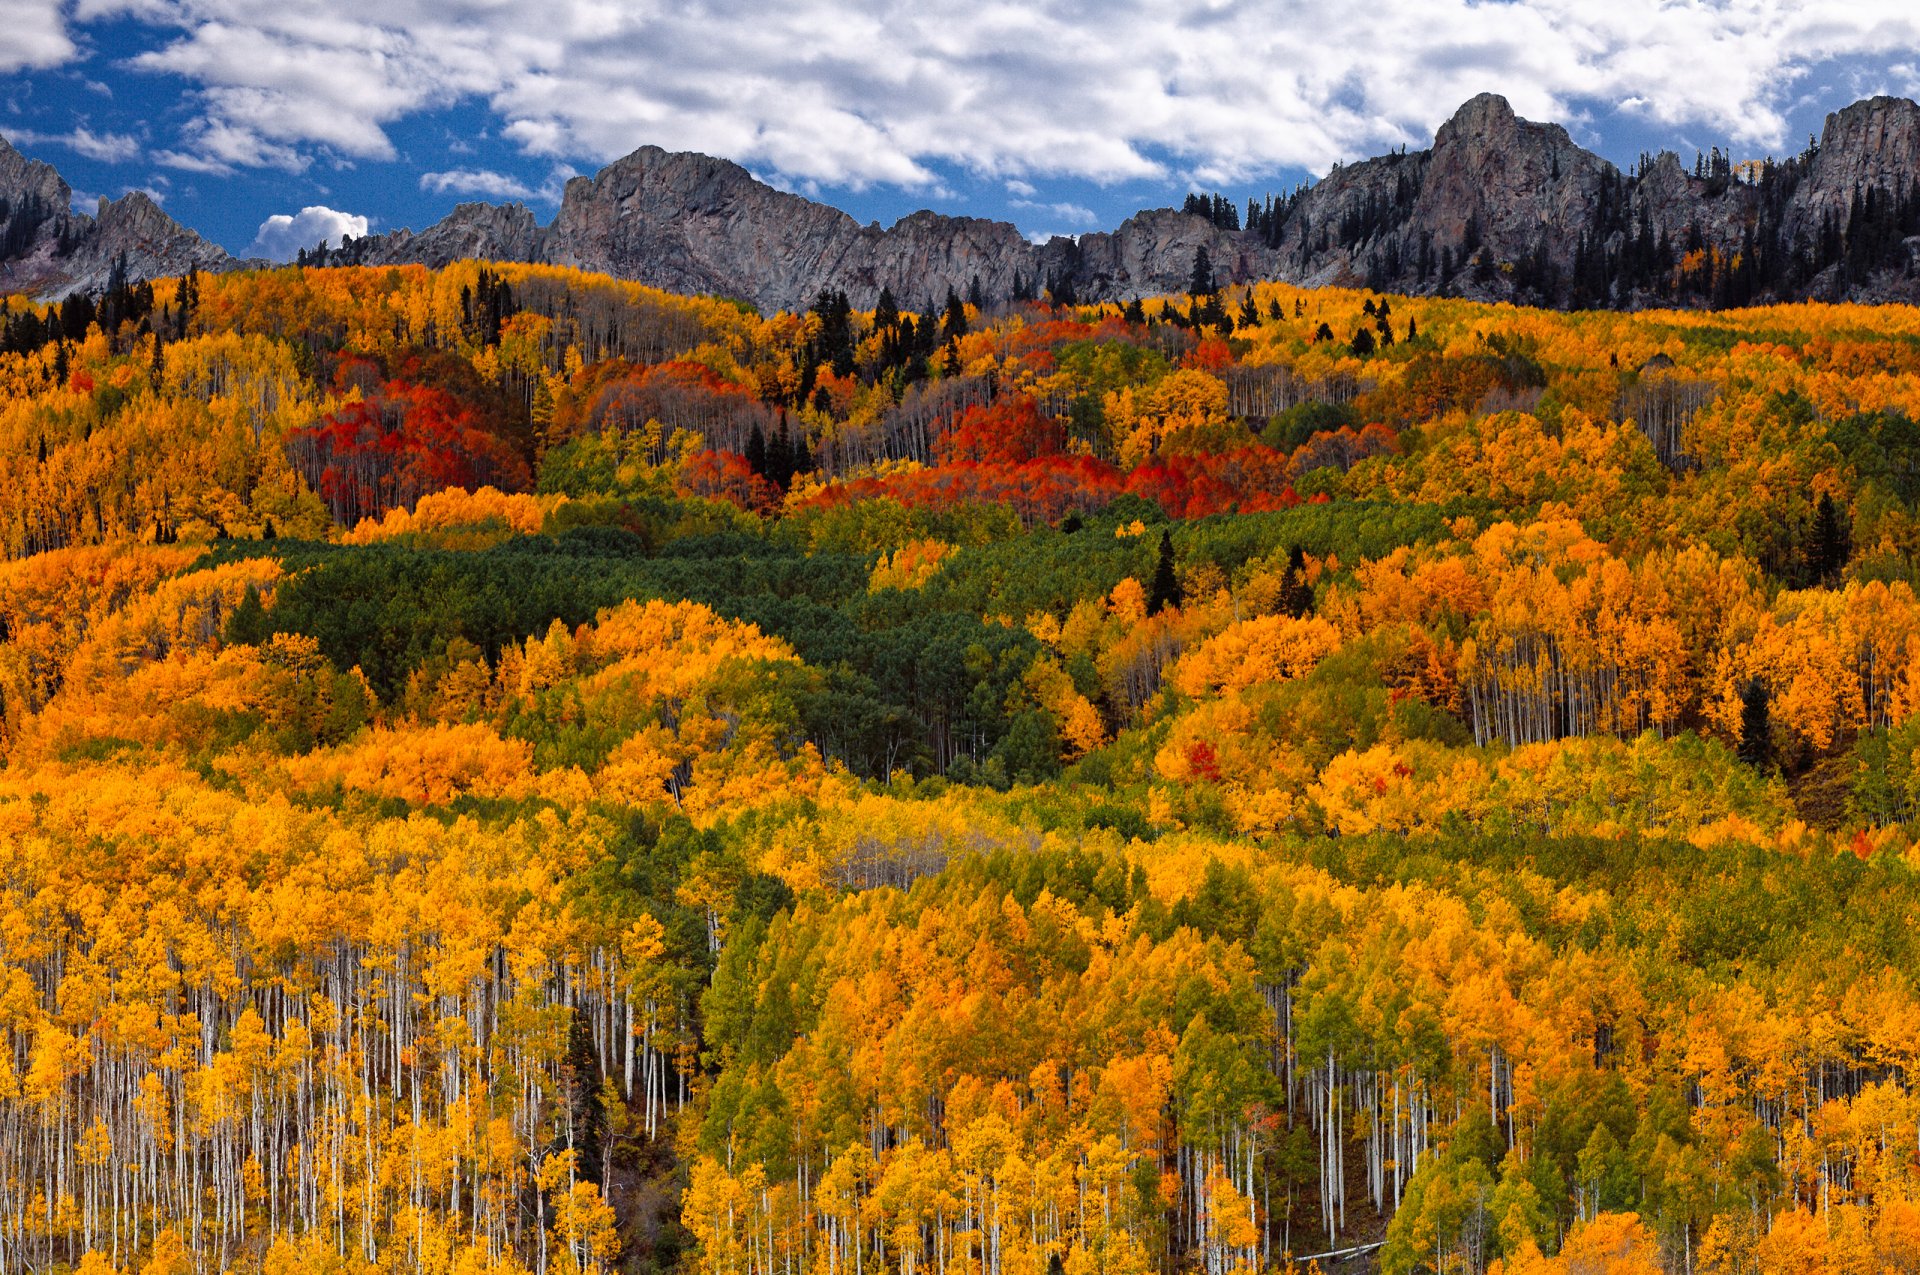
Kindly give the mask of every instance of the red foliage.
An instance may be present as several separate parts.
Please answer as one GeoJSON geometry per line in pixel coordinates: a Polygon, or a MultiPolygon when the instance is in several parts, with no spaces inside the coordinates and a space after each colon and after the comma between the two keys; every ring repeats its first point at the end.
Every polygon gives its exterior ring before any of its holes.
{"type": "MultiPolygon", "coordinates": [[[[445,488],[490,485],[511,491],[530,486],[528,466],[508,441],[487,430],[475,410],[443,390],[396,380],[382,383],[375,394],[288,436],[289,458],[342,524],[351,525],[365,517],[380,517],[393,508],[411,508],[420,497],[445,488]]],[[[362,377],[364,360],[351,360],[341,368],[340,377],[362,377]]]]}
{"type": "Polygon", "coordinates": [[[1043,456],[1060,454],[1065,448],[1065,431],[1058,419],[1042,416],[1032,398],[1016,397],[985,407],[970,407],[942,433],[934,445],[935,458],[943,464],[966,460],[1000,465],[1017,464],[1043,456]]]}
{"type": "Polygon", "coordinates": [[[846,504],[871,498],[890,497],[910,506],[944,507],[971,504],[1002,504],[1015,510],[1028,524],[1056,521],[1070,512],[1098,510],[1113,500],[1123,491],[1121,475],[1113,466],[1091,457],[1056,455],[1012,465],[965,461],[883,478],[864,478],[832,485],[813,498],[815,503],[846,504]]]}
{"type": "Polygon", "coordinates": [[[1294,471],[1303,474],[1322,467],[1333,467],[1345,472],[1360,461],[1378,455],[1390,454],[1398,449],[1397,435],[1387,426],[1375,422],[1356,431],[1349,427],[1318,433],[1294,451],[1292,460],[1294,471]]]}
{"type": "Polygon", "coordinates": [[[1236,510],[1252,512],[1290,507],[1300,501],[1287,482],[1290,470],[1283,454],[1266,447],[1249,447],[1229,453],[1162,457],[1127,473],[1093,457],[1052,454],[1013,464],[962,460],[909,473],[833,484],[813,498],[815,503],[840,504],[887,496],[908,505],[942,507],[966,504],[1002,504],[1014,510],[1029,524],[1057,521],[1068,513],[1097,511],[1125,492],[1153,499],[1175,517],[1194,518],[1236,510]]]}
{"type": "Polygon", "coordinates": [[[1249,446],[1231,452],[1159,456],[1135,469],[1126,479],[1126,491],[1157,501],[1169,515],[1180,518],[1197,518],[1236,510],[1250,512],[1290,507],[1299,502],[1290,485],[1292,469],[1283,453],[1263,446],[1249,446]]]}
{"type": "Polygon", "coordinates": [[[1226,340],[1216,337],[1211,337],[1201,341],[1181,359],[1182,366],[1212,372],[1217,372],[1232,365],[1235,360],[1232,351],[1226,340]]]}
{"type": "Polygon", "coordinates": [[[1191,744],[1186,751],[1186,760],[1190,773],[1202,780],[1218,783],[1221,779],[1216,749],[1206,740],[1198,740],[1191,744]]]}
{"type": "Polygon", "coordinates": [[[694,496],[729,500],[744,509],[763,514],[770,512],[778,502],[780,491],[765,478],[754,473],[744,457],[734,452],[703,450],[689,457],[682,466],[678,485],[684,493],[694,496]]]}

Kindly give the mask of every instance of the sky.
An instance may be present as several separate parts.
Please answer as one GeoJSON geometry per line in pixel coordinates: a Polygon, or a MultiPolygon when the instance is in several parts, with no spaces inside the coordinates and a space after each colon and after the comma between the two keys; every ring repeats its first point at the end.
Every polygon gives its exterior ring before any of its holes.
{"type": "Polygon", "coordinates": [[[1920,97],[1920,4],[1906,0],[866,0],[0,0],[0,134],[65,175],[83,211],[134,188],[148,191],[176,218],[237,254],[284,258],[323,239],[432,223],[463,199],[519,200],[550,221],[565,181],[647,144],[732,158],[762,179],[887,224],[919,208],[1009,220],[1033,238],[1110,228],[1138,209],[1177,204],[1188,190],[1224,191],[1239,201],[1315,179],[1336,163],[1426,144],[1459,104],[1483,90],[1504,94],[1523,117],[1564,123],[1576,140],[1626,167],[1643,151],[1729,149],[1737,159],[1798,152],[1830,111],[1877,92],[1920,97]]]}

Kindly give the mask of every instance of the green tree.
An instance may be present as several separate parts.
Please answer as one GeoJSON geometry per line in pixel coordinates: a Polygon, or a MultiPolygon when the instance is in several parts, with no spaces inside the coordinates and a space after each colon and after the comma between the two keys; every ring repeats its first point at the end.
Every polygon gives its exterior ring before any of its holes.
{"type": "Polygon", "coordinates": [[[1207,249],[1203,246],[1195,249],[1190,273],[1189,294],[1195,297],[1212,296],[1217,290],[1212,263],[1207,249]]]}
{"type": "Polygon", "coordinates": [[[230,645],[260,645],[272,635],[272,626],[255,585],[249,583],[240,602],[229,615],[223,631],[223,640],[230,645]]]}
{"type": "Polygon", "coordinates": [[[1184,593],[1175,571],[1174,554],[1170,533],[1163,530],[1159,546],[1156,565],[1149,593],[1148,614],[1153,616],[1169,606],[1178,608],[1184,602],[1184,593]]]}
{"type": "Polygon", "coordinates": [[[1769,693],[1759,679],[1755,678],[1748,682],[1742,693],[1741,733],[1737,752],[1741,760],[1758,769],[1769,765],[1773,756],[1770,721],[1769,693]]]}

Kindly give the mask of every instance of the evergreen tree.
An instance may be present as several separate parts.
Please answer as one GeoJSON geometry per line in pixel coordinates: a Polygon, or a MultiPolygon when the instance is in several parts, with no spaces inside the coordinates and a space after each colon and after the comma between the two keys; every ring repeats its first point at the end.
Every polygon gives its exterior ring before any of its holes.
{"type": "Polygon", "coordinates": [[[768,452],[767,441],[760,425],[757,421],[752,427],[745,446],[744,457],[750,469],[754,474],[765,477],[768,471],[768,452]]]}
{"type": "Polygon", "coordinates": [[[1824,584],[1832,580],[1845,565],[1850,555],[1848,530],[1830,493],[1823,493],[1817,505],[1813,526],[1807,549],[1809,575],[1813,583],[1824,584]]]}
{"type": "Polygon", "coordinates": [[[943,339],[956,339],[966,334],[968,330],[968,322],[964,306],[956,292],[949,288],[945,305],[942,326],[943,339]]]}
{"type": "Polygon", "coordinates": [[[790,485],[794,470],[791,440],[791,435],[784,419],[773,439],[765,445],[764,476],[783,491],[790,485]]]}
{"type": "Polygon", "coordinates": [[[260,645],[272,635],[272,627],[256,586],[249,584],[240,602],[230,614],[223,631],[223,640],[230,645],[260,645]]]}
{"type": "Polygon", "coordinates": [[[1174,551],[1169,532],[1163,529],[1154,575],[1149,593],[1148,615],[1156,615],[1168,606],[1178,608],[1184,601],[1184,594],[1175,571],[1174,551]]]}
{"type": "Polygon", "coordinates": [[[1195,297],[1209,296],[1215,292],[1215,286],[1212,263],[1206,248],[1202,246],[1195,250],[1190,273],[1189,294],[1195,297]]]}
{"type": "Polygon", "coordinates": [[[567,1051],[561,1062],[560,1079],[564,1124],[560,1134],[560,1144],[575,1151],[576,1170],[580,1178],[598,1185],[604,1181],[604,1148],[607,1129],[606,1113],[601,1095],[601,1077],[584,1009],[576,1007],[571,1022],[567,1051]]]}
{"type": "Polygon", "coordinates": [[[1741,730],[1737,753],[1742,761],[1757,769],[1770,765],[1773,755],[1770,724],[1769,694],[1763,684],[1756,678],[1748,682],[1742,693],[1741,730]]]}
{"type": "Polygon", "coordinates": [[[1290,548],[1288,562],[1277,601],[1278,609],[1284,614],[1298,618],[1311,614],[1314,607],[1314,597],[1312,589],[1306,578],[1306,568],[1304,552],[1301,546],[1295,545],[1290,548]]]}

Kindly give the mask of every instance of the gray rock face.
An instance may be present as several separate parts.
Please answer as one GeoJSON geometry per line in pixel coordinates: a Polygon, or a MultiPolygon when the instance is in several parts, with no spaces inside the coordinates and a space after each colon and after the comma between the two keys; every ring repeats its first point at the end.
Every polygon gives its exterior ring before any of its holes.
{"type": "Polygon", "coordinates": [[[1575,145],[1563,127],[1520,120],[1503,97],[1484,94],[1469,101],[1439,130],[1425,166],[1411,218],[1411,229],[1441,243],[1462,244],[1471,228],[1500,259],[1515,260],[1545,244],[1551,258],[1570,260],[1580,236],[1596,223],[1603,185],[1619,178],[1614,165],[1575,145]]]}
{"type": "Polygon", "coordinates": [[[73,250],[61,263],[66,276],[62,286],[68,291],[99,292],[105,288],[116,261],[124,257],[129,280],[150,279],[184,274],[190,269],[212,272],[227,268],[231,260],[228,252],[181,225],[166,214],[144,192],[134,191],[115,201],[102,200],[98,217],[78,229],[73,250]]]}
{"type": "Polygon", "coordinates": [[[459,204],[446,218],[419,234],[403,229],[387,235],[369,237],[361,253],[364,263],[381,265],[419,263],[436,269],[461,260],[529,261],[537,259],[541,231],[532,213],[522,204],[493,205],[473,202],[459,204]]]}
{"type": "Polygon", "coordinates": [[[1197,251],[1205,250],[1218,282],[1270,277],[1278,271],[1279,255],[1255,237],[1221,230],[1205,219],[1173,210],[1151,210],[1134,215],[1112,232],[1082,235],[1077,242],[1077,253],[1067,255],[1050,273],[1069,276],[1082,299],[1119,300],[1182,292],[1189,287],[1197,251]]]}
{"type": "MultiPolygon", "coordinates": [[[[822,289],[844,290],[856,305],[870,306],[884,287],[910,308],[977,285],[993,301],[1049,285],[1088,301],[1184,292],[1202,249],[1222,285],[1265,278],[1562,305],[1715,305],[1802,298],[1920,299],[1920,163],[1920,105],[1879,97],[1832,114],[1818,148],[1751,174],[1709,164],[1690,171],[1668,152],[1629,175],[1575,143],[1563,127],[1519,119],[1505,100],[1489,93],[1470,100],[1437,132],[1432,148],[1345,164],[1283,204],[1274,227],[1235,233],[1172,209],[1141,212],[1113,230],[1032,245],[1008,222],[916,212],[886,229],[761,182],[730,161],[645,147],[567,186],[555,221],[542,228],[524,205],[462,204],[434,227],[369,237],[328,254],[327,264],[444,264],[468,258],[565,264],[676,291],[741,297],[766,311],[807,307],[822,289]],[[1694,249],[1717,250],[1715,270],[1683,280],[1680,265],[1694,249]]],[[[70,192],[57,173],[0,142],[0,286],[49,294],[99,286],[122,251],[134,276],[242,266],[137,195],[104,206],[98,220],[69,212],[70,192]]]]}
{"type": "Polygon", "coordinates": [[[102,200],[95,218],[71,211],[72,190],[51,166],[25,157],[0,138],[0,198],[8,210],[0,219],[0,289],[55,299],[76,291],[98,292],[104,288],[115,262],[124,256],[130,279],[143,279],[182,274],[191,269],[218,270],[230,267],[230,254],[170,218],[143,192],[134,191],[115,201],[102,200]]]}
{"type": "Polygon", "coordinates": [[[1920,106],[1909,100],[1882,96],[1858,102],[1827,117],[1812,172],[1799,190],[1792,224],[1798,229],[1815,231],[1828,213],[1845,221],[1855,192],[1870,189],[1895,190],[1913,184],[1920,175],[1920,106]]]}

